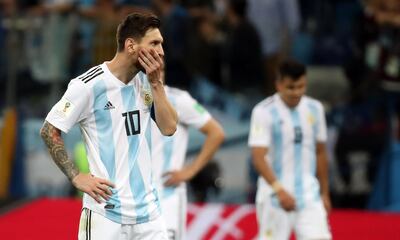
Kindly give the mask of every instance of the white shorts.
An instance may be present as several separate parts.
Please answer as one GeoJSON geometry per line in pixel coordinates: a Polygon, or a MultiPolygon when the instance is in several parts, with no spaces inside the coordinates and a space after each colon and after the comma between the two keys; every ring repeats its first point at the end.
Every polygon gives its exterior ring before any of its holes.
{"type": "Polygon", "coordinates": [[[86,208],[84,208],[81,214],[79,227],[78,240],[168,240],[164,221],[161,217],[149,222],[138,224],[121,224],[114,222],[107,218],[101,215],[86,208]]]}
{"type": "Polygon", "coordinates": [[[186,189],[181,187],[176,189],[172,195],[165,197],[161,197],[161,203],[162,215],[165,221],[169,239],[172,240],[181,240],[185,239],[186,218],[187,210],[187,202],[186,189]]]}
{"type": "Polygon", "coordinates": [[[307,204],[305,208],[297,211],[287,212],[280,207],[272,204],[271,197],[265,197],[263,201],[258,201],[256,204],[257,218],[259,229],[259,240],[288,240],[293,229],[294,229],[296,235],[296,239],[301,240],[327,240],[331,239],[331,234],[329,229],[326,211],[321,201],[319,201],[307,204]]]}

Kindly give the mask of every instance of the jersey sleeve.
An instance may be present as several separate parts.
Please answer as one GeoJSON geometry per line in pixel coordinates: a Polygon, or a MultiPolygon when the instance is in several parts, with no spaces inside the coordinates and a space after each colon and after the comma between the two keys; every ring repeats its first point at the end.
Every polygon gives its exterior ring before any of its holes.
{"type": "Polygon", "coordinates": [[[178,114],[179,121],[184,124],[190,126],[194,127],[198,129],[202,128],[211,118],[211,116],[207,110],[193,98],[187,93],[184,93],[179,99],[178,98],[176,103],[177,107],[176,109],[178,114]]]}
{"type": "Polygon", "coordinates": [[[258,108],[257,107],[253,109],[251,117],[250,127],[250,131],[248,141],[248,146],[251,147],[269,147],[271,140],[271,136],[270,121],[268,117],[268,115],[264,109],[258,108]]]}
{"type": "Polygon", "coordinates": [[[46,120],[51,124],[62,131],[66,133],[77,123],[84,119],[87,114],[89,110],[89,95],[88,91],[85,87],[84,83],[80,81],[73,81],[69,85],[66,91],[60,100],[55,104],[47,115],[46,120]]]}
{"type": "Polygon", "coordinates": [[[327,140],[327,127],[326,123],[325,112],[322,104],[320,102],[318,105],[318,112],[317,133],[316,138],[317,142],[326,142],[327,140]]]}

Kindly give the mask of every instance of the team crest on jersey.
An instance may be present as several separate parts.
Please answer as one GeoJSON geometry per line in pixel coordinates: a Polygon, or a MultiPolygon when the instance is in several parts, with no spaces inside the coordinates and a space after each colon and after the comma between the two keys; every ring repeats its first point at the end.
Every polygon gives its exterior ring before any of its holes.
{"type": "Polygon", "coordinates": [[[312,125],[315,123],[315,118],[312,114],[308,114],[307,119],[311,126],[312,125]]]}
{"type": "Polygon", "coordinates": [[[143,87],[140,94],[143,100],[144,104],[148,107],[152,106],[153,100],[152,94],[150,89],[146,88],[143,87]]]}

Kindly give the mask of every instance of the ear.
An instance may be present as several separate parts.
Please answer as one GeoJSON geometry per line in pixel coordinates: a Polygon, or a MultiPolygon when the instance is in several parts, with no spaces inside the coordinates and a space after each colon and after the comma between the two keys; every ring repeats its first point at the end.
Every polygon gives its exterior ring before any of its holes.
{"type": "Polygon", "coordinates": [[[125,51],[130,54],[134,54],[137,50],[138,45],[136,41],[132,38],[127,38],[125,41],[125,51]]]}
{"type": "Polygon", "coordinates": [[[279,91],[280,89],[281,83],[281,79],[276,79],[275,82],[275,89],[279,91]]]}

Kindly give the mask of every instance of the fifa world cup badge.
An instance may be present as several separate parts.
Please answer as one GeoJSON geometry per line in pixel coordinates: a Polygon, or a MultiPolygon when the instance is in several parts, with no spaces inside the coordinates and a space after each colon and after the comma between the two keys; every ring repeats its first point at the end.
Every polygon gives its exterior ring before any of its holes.
{"type": "Polygon", "coordinates": [[[71,102],[64,98],[63,98],[57,103],[56,107],[57,113],[62,117],[68,117],[73,111],[75,106],[71,102]]]}
{"type": "Polygon", "coordinates": [[[316,120],[314,116],[312,114],[308,114],[307,119],[310,125],[313,125],[314,124],[316,120]]]}
{"type": "Polygon", "coordinates": [[[70,106],[71,105],[70,102],[66,102],[64,106],[63,112],[65,113],[70,106]]]}

